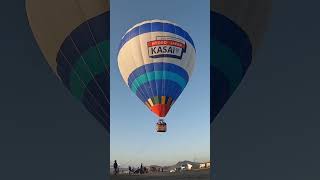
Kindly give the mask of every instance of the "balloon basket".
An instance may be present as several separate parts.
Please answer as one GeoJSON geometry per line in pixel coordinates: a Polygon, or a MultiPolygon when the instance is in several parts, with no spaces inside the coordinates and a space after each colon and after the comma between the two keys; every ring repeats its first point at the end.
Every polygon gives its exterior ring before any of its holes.
{"type": "Polygon", "coordinates": [[[162,133],[166,132],[167,130],[167,126],[163,119],[159,119],[159,120],[156,124],[156,131],[162,133]]]}

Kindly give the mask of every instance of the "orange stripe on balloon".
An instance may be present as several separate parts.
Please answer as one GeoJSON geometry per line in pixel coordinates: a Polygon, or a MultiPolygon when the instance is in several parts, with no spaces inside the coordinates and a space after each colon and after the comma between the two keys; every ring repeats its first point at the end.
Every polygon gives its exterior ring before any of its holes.
{"type": "Polygon", "coordinates": [[[166,96],[162,96],[161,99],[161,104],[165,104],[165,102],[166,96]]]}

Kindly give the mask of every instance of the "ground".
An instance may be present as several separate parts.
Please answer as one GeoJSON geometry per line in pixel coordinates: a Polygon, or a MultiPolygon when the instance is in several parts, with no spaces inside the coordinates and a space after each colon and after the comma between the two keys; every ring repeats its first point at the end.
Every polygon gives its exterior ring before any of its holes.
{"type": "Polygon", "coordinates": [[[152,173],[140,175],[123,175],[111,176],[111,180],[136,180],[134,179],[141,180],[186,180],[210,180],[210,171],[208,170],[200,170],[196,171],[186,171],[178,173],[166,173],[168,172],[160,173],[152,173]]]}

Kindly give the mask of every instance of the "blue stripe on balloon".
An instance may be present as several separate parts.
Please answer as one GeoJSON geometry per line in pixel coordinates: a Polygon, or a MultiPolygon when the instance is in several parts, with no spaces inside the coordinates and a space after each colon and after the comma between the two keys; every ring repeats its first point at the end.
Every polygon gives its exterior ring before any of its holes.
{"type": "Polygon", "coordinates": [[[141,66],[136,69],[129,75],[128,82],[129,87],[130,87],[133,81],[138,77],[143,74],[154,71],[166,71],[173,72],[181,76],[187,83],[189,79],[189,76],[186,70],[185,70],[181,67],[177,65],[170,63],[159,62],[157,63],[152,63],[141,66]]]}
{"type": "Polygon", "coordinates": [[[170,23],[155,22],[151,23],[146,23],[136,27],[131,30],[125,34],[121,40],[119,48],[119,51],[123,46],[124,44],[133,38],[137,36],[145,33],[154,32],[167,32],[175,34],[182,37],[191,43],[195,50],[194,42],[188,33],[181,28],[170,23]]]}
{"type": "Polygon", "coordinates": [[[59,76],[67,87],[69,87],[69,76],[72,70],[73,65],[77,63],[75,62],[80,59],[81,54],[91,48],[97,46],[95,45],[101,42],[110,39],[109,34],[109,29],[107,26],[110,22],[110,15],[109,11],[92,18],[84,22],[71,32],[69,36],[68,35],[61,46],[56,58],[57,64],[57,72],[59,76]]]}
{"type": "Polygon", "coordinates": [[[130,87],[131,90],[135,93],[138,88],[143,84],[147,83],[148,81],[159,80],[170,80],[175,82],[179,84],[181,88],[184,88],[188,82],[179,75],[173,72],[163,71],[152,71],[154,72],[149,72],[145,74],[141,75],[133,81],[130,87]]]}
{"type": "Polygon", "coordinates": [[[137,89],[136,94],[142,102],[146,102],[149,98],[151,98],[155,96],[163,96],[172,97],[173,100],[176,100],[179,96],[181,93],[183,89],[179,84],[173,81],[169,80],[156,80],[154,81],[149,81],[149,82],[142,85],[137,89]]]}
{"type": "Polygon", "coordinates": [[[226,17],[218,13],[212,12],[211,13],[211,17],[210,21],[211,27],[211,31],[210,33],[213,38],[223,44],[224,44],[230,48],[240,57],[242,66],[243,66],[243,69],[247,69],[251,62],[252,56],[252,46],[249,38],[245,32],[236,24],[232,21],[226,17]]]}

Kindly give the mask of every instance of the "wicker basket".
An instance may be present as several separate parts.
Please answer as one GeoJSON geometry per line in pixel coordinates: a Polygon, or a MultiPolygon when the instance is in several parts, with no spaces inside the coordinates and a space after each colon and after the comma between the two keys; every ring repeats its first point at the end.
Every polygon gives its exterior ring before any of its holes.
{"type": "Polygon", "coordinates": [[[162,120],[158,120],[160,121],[156,124],[156,128],[157,132],[166,132],[167,131],[167,127],[166,123],[162,120]]]}

